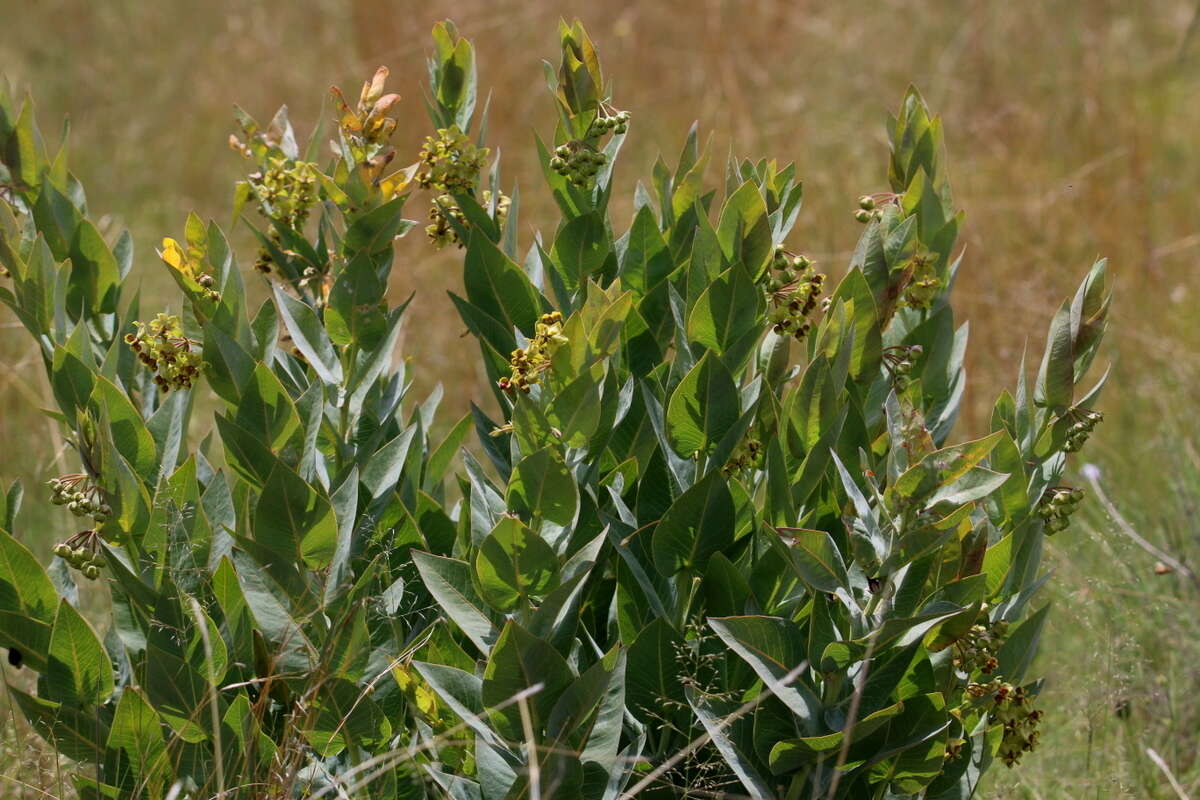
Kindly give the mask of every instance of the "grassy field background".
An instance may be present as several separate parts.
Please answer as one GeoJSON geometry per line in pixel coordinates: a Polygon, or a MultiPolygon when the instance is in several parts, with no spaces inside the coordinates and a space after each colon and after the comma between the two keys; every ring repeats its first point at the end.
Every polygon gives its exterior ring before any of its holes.
{"type": "MultiPolygon", "coordinates": [[[[871,4],[798,0],[579,1],[573,0],[296,0],[286,4],[256,0],[104,0],[0,0],[0,73],[36,97],[43,126],[70,115],[74,169],[111,229],[130,228],[139,247],[135,270],[148,296],[166,302],[170,292],[152,249],[163,235],[179,236],[188,210],[227,223],[233,182],[244,165],[225,145],[234,101],[262,120],[285,102],[302,133],[318,119],[330,83],[354,90],[377,64],[387,64],[405,101],[397,143],[412,155],[429,129],[420,98],[428,30],[436,20],[451,16],[477,42],[482,89],[492,92],[489,143],[502,151],[505,179],[521,185],[523,241],[549,214],[531,155],[533,130],[548,134],[554,124],[539,61],[555,57],[557,16],[580,16],[598,45],[619,106],[633,112],[633,126],[617,174],[627,199],[659,151],[675,154],[693,120],[712,133],[718,164],[726,152],[796,162],[805,181],[805,207],[791,241],[838,274],[859,232],[851,214],[856,196],[885,186],[884,116],[913,82],[944,117],[956,200],[967,212],[964,266],[956,292],[961,315],[972,322],[964,435],[984,427],[994,394],[1012,383],[1025,344],[1036,359],[1051,311],[1099,253],[1110,258],[1116,278],[1116,313],[1107,352],[1115,370],[1102,405],[1108,419],[1083,454],[1127,527],[1184,564],[1200,562],[1200,428],[1194,408],[1200,384],[1200,214],[1200,46],[1196,0],[883,0],[871,4]]],[[[1057,604],[1039,665],[1048,685],[1043,745],[1017,769],[996,775],[982,796],[1039,798],[1200,797],[1200,588],[1178,570],[1158,575],[1156,555],[1135,544],[1109,510],[1090,499],[1085,521],[1054,539],[1045,598],[1057,604]]],[[[0,478],[29,486],[22,536],[45,553],[65,530],[38,490],[62,456],[52,424],[38,410],[50,403],[35,352],[8,312],[0,315],[0,478]]],[[[460,281],[451,255],[434,255],[418,231],[402,244],[393,286],[396,297],[417,291],[404,346],[425,389],[442,380],[454,404],[484,395],[473,352],[462,346],[445,291],[460,281]]],[[[5,707],[0,735],[0,796],[59,797],[66,782],[41,748],[14,727],[5,707]]]]}

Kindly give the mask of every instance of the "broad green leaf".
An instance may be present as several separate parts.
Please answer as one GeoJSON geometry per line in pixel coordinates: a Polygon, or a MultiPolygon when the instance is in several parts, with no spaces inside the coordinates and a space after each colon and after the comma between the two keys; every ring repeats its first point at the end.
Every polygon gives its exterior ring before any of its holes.
{"type": "Polygon", "coordinates": [[[678,660],[679,649],[684,646],[684,639],[665,619],[658,617],[649,622],[629,647],[626,674],[626,689],[629,707],[638,714],[662,713],[666,701],[684,702],[683,686],[679,678],[681,666],[678,660]]]}
{"type": "Polygon", "coordinates": [[[242,385],[234,419],[238,426],[255,436],[261,444],[272,451],[279,451],[300,426],[300,418],[294,403],[279,379],[266,364],[257,363],[248,381],[242,385]]]}
{"type": "Polygon", "coordinates": [[[666,432],[672,447],[680,456],[690,457],[697,453],[706,453],[718,444],[727,430],[736,424],[739,416],[739,400],[736,385],[728,371],[719,359],[706,352],[699,362],[687,373],[671,395],[666,409],[666,432]]]}
{"type": "MultiPolygon", "coordinates": [[[[780,775],[789,773],[820,760],[836,756],[843,746],[847,733],[845,729],[833,733],[817,736],[788,739],[778,742],[771,750],[769,758],[770,767],[773,774],[780,775]]],[[[850,742],[861,740],[885,725],[902,712],[904,703],[896,703],[863,717],[856,722],[850,732],[850,742]]]]}
{"type": "Polygon", "coordinates": [[[570,287],[583,286],[602,267],[609,256],[611,244],[604,220],[596,211],[573,218],[563,226],[555,239],[552,251],[552,259],[561,266],[570,287]]]}
{"type": "Polygon", "coordinates": [[[546,419],[562,434],[562,441],[570,447],[583,447],[597,430],[601,416],[601,385],[589,372],[581,375],[570,382],[551,400],[546,412],[546,419]]]}
{"type": "Polygon", "coordinates": [[[721,355],[729,354],[738,344],[743,346],[747,336],[762,328],[761,310],[763,305],[762,291],[749,277],[740,265],[736,265],[718,276],[698,298],[687,321],[687,331],[689,339],[721,355]]]}
{"type": "Polygon", "coordinates": [[[746,181],[728,199],[722,209],[717,231],[722,252],[728,263],[741,262],[752,278],[756,279],[762,274],[773,246],[771,227],[766,205],[758,186],[752,181],[746,181]]]}
{"type": "Polygon", "coordinates": [[[766,689],[780,699],[798,718],[799,723],[803,729],[810,730],[816,726],[821,707],[820,701],[804,683],[807,663],[804,641],[796,624],[782,618],[762,616],[741,616],[709,619],[709,624],[725,644],[742,658],[766,684],[766,689]]]}
{"type": "Polygon", "coordinates": [[[510,260],[496,245],[483,235],[472,235],[468,244],[464,265],[464,282],[468,301],[486,314],[502,323],[509,329],[518,328],[528,337],[533,337],[535,323],[541,312],[541,298],[521,268],[510,260]]]}
{"type": "Polygon", "coordinates": [[[441,557],[418,551],[412,551],[412,558],[425,586],[444,612],[480,650],[485,655],[489,652],[498,635],[484,604],[473,587],[471,566],[465,562],[441,557]]]}
{"type": "Polygon", "coordinates": [[[268,478],[255,508],[254,540],[290,563],[299,557],[308,568],[319,569],[330,564],[337,542],[337,522],[329,500],[304,481],[291,469],[279,461],[268,478]]]}
{"type": "Polygon", "coordinates": [[[404,468],[409,458],[411,445],[418,428],[414,423],[368,458],[362,466],[362,482],[373,498],[380,498],[392,490],[400,479],[404,468]]]}
{"type": "Polygon", "coordinates": [[[407,194],[395,198],[390,201],[354,218],[346,233],[342,249],[349,254],[360,252],[376,254],[390,249],[394,238],[401,234],[413,224],[401,217],[401,209],[407,194]]]}
{"type": "Polygon", "coordinates": [[[1004,584],[1012,564],[1013,533],[1009,533],[988,548],[985,554],[982,571],[986,578],[987,594],[988,598],[994,597],[1004,584]]]}
{"type": "Polygon", "coordinates": [[[586,670],[565,689],[550,712],[546,724],[547,733],[550,738],[573,750],[581,749],[588,741],[601,704],[614,681],[622,681],[625,667],[625,652],[616,646],[586,670]]]}
{"type": "Polygon", "coordinates": [[[832,538],[827,532],[814,530],[789,530],[787,534],[791,545],[788,550],[793,567],[804,582],[815,590],[823,592],[832,592],[848,586],[848,579],[843,558],[832,538]]]}
{"type": "Polygon", "coordinates": [[[1071,309],[1069,303],[1064,302],[1055,315],[1049,329],[1046,346],[1035,389],[1035,404],[1049,408],[1062,408],[1071,406],[1074,394],[1075,375],[1074,371],[1075,355],[1071,327],[1071,309]]]}
{"type": "Polygon", "coordinates": [[[86,407],[94,388],[94,357],[91,350],[90,335],[85,324],[77,324],[64,346],[55,345],[50,370],[51,385],[59,406],[68,417],[73,418],[76,411],[86,407]]]}
{"type": "Polygon", "coordinates": [[[344,750],[347,745],[354,744],[369,752],[381,746],[392,736],[392,726],[380,707],[369,695],[368,691],[343,678],[333,678],[323,682],[313,701],[315,715],[308,717],[309,722],[302,732],[317,753],[324,757],[332,757],[344,750]]]}
{"type": "Polygon", "coordinates": [[[834,293],[832,302],[847,301],[847,308],[852,308],[853,346],[850,362],[850,375],[857,379],[872,380],[878,372],[882,354],[882,341],[875,303],[869,284],[860,269],[852,269],[843,279],[834,293]]]}
{"type": "Polygon", "coordinates": [[[518,519],[507,517],[500,520],[490,534],[480,545],[474,561],[474,572],[482,598],[500,611],[509,611],[521,605],[527,607],[533,602],[547,594],[559,584],[558,561],[551,547],[518,519]]]}
{"type": "Polygon", "coordinates": [[[463,444],[472,427],[472,419],[470,414],[465,414],[446,436],[437,447],[433,448],[426,464],[423,486],[426,491],[436,491],[442,484],[449,466],[463,444]]]}
{"type": "MultiPolygon", "coordinates": [[[[752,760],[735,742],[731,730],[740,721],[735,717],[741,704],[719,696],[703,693],[689,685],[686,689],[688,703],[726,763],[753,798],[768,798],[772,796],[770,785],[764,780],[755,767],[752,760]]],[[[750,719],[746,717],[741,720],[743,724],[750,719]]]]}
{"type": "Polygon", "coordinates": [[[107,421],[112,442],[118,452],[144,481],[154,481],[157,464],[156,445],[141,415],[124,392],[109,380],[97,375],[89,403],[89,407],[98,420],[107,421]]]}
{"type": "Polygon", "coordinates": [[[103,703],[114,691],[113,669],[107,654],[92,628],[64,598],[59,604],[51,630],[48,652],[47,668],[39,687],[39,694],[46,699],[75,707],[85,708],[103,703]]]}
{"type": "Polygon", "coordinates": [[[42,697],[31,696],[9,685],[6,690],[15,700],[22,713],[37,733],[51,742],[58,751],[70,759],[83,763],[100,763],[105,753],[104,743],[108,735],[108,727],[98,709],[81,707],[66,703],[58,703],[42,697]]]}
{"type": "Polygon", "coordinates": [[[865,743],[863,749],[870,752],[866,764],[871,767],[871,780],[875,782],[889,781],[894,792],[911,795],[918,794],[944,768],[947,733],[952,718],[946,709],[942,693],[930,693],[910,697],[903,702],[904,710],[865,743]]]}
{"type": "Polygon", "coordinates": [[[552,646],[529,633],[514,621],[509,619],[491,650],[484,670],[481,696],[499,733],[509,740],[523,740],[525,736],[521,720],[521,706],[525,705],[532,720],[534,731],[540,731],[559,698],[574,679],[567,662],[552,646]],[[524,700],[518,698],[527,692],[531,692],[524,700]]]}
{"type": "Polygon", "coordinates": [[[335,348],[321,321],[311,307],[285,293],[280,285],[276,284],[273,289],[277,308],[295,345],[323,381],[329,385],[340,385],[343,378],[342,365],[335,348]]]}
{"type": "Polygon", "coordinates": [[[108,749],[123,752],[123,762],[131,772],[130,777],[151,787],[157,783],[159,790],[170,775],[161,721],[140,688],[131,686],[123,690],[115,712],[107,742],[108,749]]]}
{"type": "Polygon", "coordinates": [[[46,572],[30,551],[20,542],[6,532],[0,530],[0,645],[9,648],[16,648],[33,669],[40,672],[46,669],[51,630],[57,611],[59,596],[46,572]]]}
{"type": "Polygon", "coordinates": [[[71,290],[68,294],[68,303],[77,306],[81,301],[94,314],[110,314],[116,312],[121,278],[118,263],[96,227],[88,219],[80,219],[70,246],[71,270],[71,290]]]}
{"type": "Polygon", "coordinates": [[[895,497],[910,502],[922,501],[944,486],[951,484],[985,459],[1000,440],[1004,433],[998,431],[986,437],[932,452],[902,474],[895,484],[887,489],[888,498],[895,497]]]}
{"type": "Polygon", "coordinates": [[[998,673],[1004,675],[1006,679],[1014,683],[1022,681],[1036,654],[1050,607],[1047,603],[1028,617],[1012,630],[997,654],[999,662],[998,673]]]}
{"type": "Polygon", "coordinates": [[[383,299],[386,288],[371,259],[364,254],[351,260],[335,280],[322,316],[333,344],[344,347],[353,343],[370,352],[387,336],[387,317],[383,299]]]}
{"type": "Polygon", "coordinates": [[[622,284],[639,295],[644,295],[668,276],[674,270],[674,264],[666,243],[659,229],[652,210],[644,205],[637,213],[629,231],[625,249],[621,259],[620,267],[622,284]]]}
{"type": "Polygon", "coordinates": [[[715,469],[678,497],[654,529],[651,544],[655,566],[661,575],[669,577],[683,570],[703,575],[710,556],[723,550],[733,543],[736,530],[736,514],[732,495],[720,471],[715,469]]]}
{"type": "Polygon", "coordinates": [[[554,540],[557,531],[565,528],[574,522],[579,506],[579,492],[574,480],[562,459],[555,449],[547,447],[530,454],[518,462],[509,481],[506,498],[509,509],[523,518],[536,530],[541,530],[543,521],[550,523],[557,529],[546,536],[547,540],[554,540]]]}

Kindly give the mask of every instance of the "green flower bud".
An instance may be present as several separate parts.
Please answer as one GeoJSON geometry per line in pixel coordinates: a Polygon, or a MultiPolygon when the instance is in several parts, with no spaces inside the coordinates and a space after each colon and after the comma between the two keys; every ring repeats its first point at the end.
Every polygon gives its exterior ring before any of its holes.
{"type": "Polygon", "coordinates": [[[870,211],[874,210],[876,205],[874,199],[868,195],[864,195],[859,198],[858,204],[860,209],[867,211],[870,211]]]}
{"type": "Polygon", "coordinates": [[[855,219],[859,222],[865,224],[872,220],[871,212],[861,209],[854,214],[855,219]]]}

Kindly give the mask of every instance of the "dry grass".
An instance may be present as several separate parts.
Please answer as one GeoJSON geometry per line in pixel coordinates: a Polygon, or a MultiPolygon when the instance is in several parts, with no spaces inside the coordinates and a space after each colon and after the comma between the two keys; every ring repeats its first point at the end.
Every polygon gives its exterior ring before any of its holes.
{"type": "MultiPolygon", "coordinates": [[[[808,200],[793,240],[837,273],[859,231],[850,216],[854,198],[883,184],[882,116],[914,82],[945,118],[957,202],[967,210],[966,259],[957,298],[972,327],[967,427],[986,425],[989,398],[1014,380],[1012,367],[1028,339],[1035,355],[1054,300],[1070,290],[1096,253],[1110,257],[1118,283],[1109,420],[1087,455],[1103,463],[1110,492],[1153,540],[1198,555],[1193,509],[1183,502],[1200,482],[1168,486],[1162,453],[1197,435],[1189,400],[1200,385],[1200,327],[1193,322],[1200,240],[1193,193],[1199,183],[1200,35],[1192,37],[1196,0],[941,0],[834,3],[809,0],[697,0],[666,2],[546,0],[300,0],[287,4],[256,1],[112,0],[0,0],[0,62],[8,77],[37,96],[43,121],[72,116],[76,171],[91,191],[92,206],[132,229],[139,244],[138,270],[151,297],[167,295],[151,246],[160,236],[179,233],[186,211],[228,220],[231,182],[241,165],[225,145],[232,101],[263,119],[285,101],[303,131],[318,117],[327,85],[354,86],[378,62],[389,65],[409,110],[398,139],[414,154],[427,126],[419,98],[427,31],[435,20],[450,15],[478,44],[482,85],[493,92],[489,142],[503,151],[506,178],[521,184],[525,243],[549,206],[531,162],[531,132],[552,126],[539,60],[554,56],[556,16],[581,15],[602,51],[620,105],[635,118],[618,177],[629,191],[661,149],[674,154],[692,120],[714,132],[714,154],[767,155],[798,162],[808,200]]],[[[1182,638],[1196,635],[1197,595],[1152,574],[1152,563],[1097,516],[1091,537],[1074,530],[1054,542],[1060,570],[1049,591],[1060,600],[1043,664],[1057,712],[1043,748],[989,797],[1174,796],[1138,743],[1146,735],[1186,786],[1200,771],[1189,759],[1197,740],[1170,735],[1195,732],[1196,704],[1186,693],[1200,686],[1182,638]],[[1114,714],[1115,702],[1134,703],[1128,721],[1114,714]]],[[[417,290],[406,347],[426,385],[438,379],[454,387],[453,402],[483,396],[472,353],[462,346],[444,291],[459,283],[452,256],[435,256],[417,234],[401,248],[394,289],[397,296],[417,290]]],[[[44,480],[55,456],[33,352],[9,316],[0,316],[1,402],[0,452],[24,455],[0,466],[4,479],[44,480]]],[[[48,549],[60,520],[32,504],[25,516],[27,538],[48,549]]]]}

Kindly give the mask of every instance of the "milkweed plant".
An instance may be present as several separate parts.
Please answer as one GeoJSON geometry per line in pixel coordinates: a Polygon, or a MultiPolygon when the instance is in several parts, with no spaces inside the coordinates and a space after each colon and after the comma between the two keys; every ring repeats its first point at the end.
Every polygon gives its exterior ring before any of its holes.
{"type": "Polygon", "coordinates": [[[27,500],[66,506],[74,523],[54,532],[22,530],[15,486],[0,509],[0,634],[10,698],[34,730],[69,760],[80,798],[676,798],[968,798],[996,762],[1015,768],[1054,726],[1030,669],[1048,612],[1036,599],[1046,538],[1064,531],[1083,494],[1063,482],[1068,453],[1080,450],[1102,415],[1093,409],[1104,378],[1081,389],[1105,330],[1109,303],[1102,260],[1053,316],[1036,379],[999,395],[983,438],[956,440],[968,336],[950,305],[962,216],[950,194],[941,121],[911,89],[886,127],[891,148],[877,187],[849,187],[847,207],[863,230],[846,268],[817,263],[791,233],[803,195],[794,165],[731,158],[717,180],[694,128],[673,165],[660,158],[633,193],[631,220],[610,215],[616,165],[638,115],[613,104],[594,45],[580,24],[560,25],[561,63],[545,72],[558,123],[535,143],[558,220],[522,243],[517,189],[503,183],[478,105],[475,50],[449,22],[434,28],[426,97],[432,132],[408,158],[391,144],[399,106],[382,67],[354,98],[333,90],[336,118],[302,148],[283,108],[265,126],[239,110],[231,146],[245,166],[234,191],[236,215],[254,235],[255,250],[238,258],[220,227],[193,214],[156,249],[179,294],[152,308],[131,286],[132,238],[102,234],[62,150],[46,149],[30,104],[0,96],[0,297],[35,341],[58,409],[48,412],[69,443],[70,473],[49,475],[27,500]],[[438,414],[440,391],[415,399],[397,344],[406,305],[388,301],[394,240],[423,225],[431,246],[461,255],[462,287],[448,297],[477,346],[492,391],[458,421],[438,414]],[[76,581],[97,581],[112,602],[80,611],[76,581]],[[21,540],[53,535],[57,544],[46,568],[21,540]]]}

